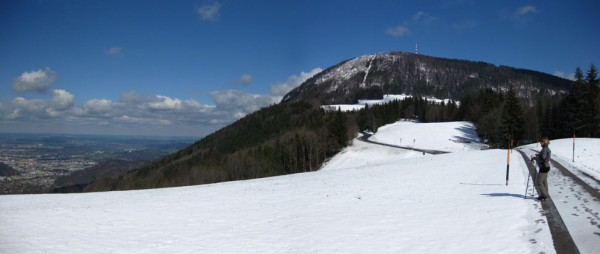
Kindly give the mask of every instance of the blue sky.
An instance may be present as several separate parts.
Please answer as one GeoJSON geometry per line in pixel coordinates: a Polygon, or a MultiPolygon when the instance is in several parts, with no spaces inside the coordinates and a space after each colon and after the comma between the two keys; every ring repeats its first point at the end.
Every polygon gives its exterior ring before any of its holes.
{"type": "Polygon", "coordinates": [[[151,0],[138,1],[90,0],[0,0],[0,132],[74,133],[142,135],[169,135],[202,137],[262,107],[277,103],[285,93],[319,71],[345,60],[362,55],[393,51],[414,52],[418,43],[419,53],[439,57],[472,60],[535,70],[567,77],[579,66],[586,72],[590,64],[600,65],[599,1],[480,1],[458,0],[420,1],[325,1],[272,1],[220,0],[216,1],[186,0],[171,1],[151,0]]]}

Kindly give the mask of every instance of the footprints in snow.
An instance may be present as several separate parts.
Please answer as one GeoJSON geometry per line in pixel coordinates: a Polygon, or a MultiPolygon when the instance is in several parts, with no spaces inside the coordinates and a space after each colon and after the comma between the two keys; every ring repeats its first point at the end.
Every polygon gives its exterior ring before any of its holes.
{"type": "MultiPolygon", "coordinates": [[[[546,224],[546,221],[543,219],[537,219],[539,220],[535,220],[536,225],[541,224],[539,223],[543,224],[546,224]]],[[[535,239],[533,238],[528,241],[532,244],[536,244],[539,242],[535,239]]],[[[536,233],[536,234],[539,233],[544,230],[542,228],[538,228],[533,232],[536,233]]],[[[538,205],[536,203],[536,209],[538,205]]]]}

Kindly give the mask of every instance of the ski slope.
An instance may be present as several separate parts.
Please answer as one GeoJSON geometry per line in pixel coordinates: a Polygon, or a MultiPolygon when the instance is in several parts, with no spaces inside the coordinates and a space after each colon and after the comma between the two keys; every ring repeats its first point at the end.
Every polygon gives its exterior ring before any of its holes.
{"type": "Polygon", "coordinates": [[[367,143],[355,139],[352,144],[329,161],[320,171],[276,177],[198,186],[134,191],[76,194],[19,195],[0,196],[0,253],[541,253],[555,253],[549,229],[538,202],[523,197],[528,174],[524,160],[515,152],[511,158],[510,185],[505,185],[507,150],[481,150],[473,135],[473,126],[465,121],[438,125],[397,123],[382,128],[373,138],[381,142],[393,143],[403,139],[417,139],[414,145],[421,148],[443,148],[453,153],[432,155],[367,143]],[[423,130],[436,131],[423,135],[423,130]]]}

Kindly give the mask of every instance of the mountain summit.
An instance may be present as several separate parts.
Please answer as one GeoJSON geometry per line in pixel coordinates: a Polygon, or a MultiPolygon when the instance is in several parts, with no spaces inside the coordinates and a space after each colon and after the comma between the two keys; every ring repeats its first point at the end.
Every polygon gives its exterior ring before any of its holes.
{"type": "Polygon", "coordinates": [[[515,89],[520,96],[529,99],[534,99],[543,90],[554,93],[567,91],[571,81],[551,75],[540,72],[503,66],[497,66],[489,63],[440,58],[403,52],[392,52],[383,54],[367,55],[344,61],[317,74],[298,87],[289,92],[281,102],[306,101],[316,105],[354,103],[359,99],[381,99],[383,94],[408,94],[458,100],[465,95],[487,88],[497,91],[506,91],[510,85],[515,89]]]}

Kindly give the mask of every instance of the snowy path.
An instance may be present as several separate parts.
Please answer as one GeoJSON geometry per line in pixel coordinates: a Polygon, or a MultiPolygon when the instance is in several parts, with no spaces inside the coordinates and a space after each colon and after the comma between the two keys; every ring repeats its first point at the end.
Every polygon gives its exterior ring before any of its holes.
{"type": "MultiPolygon", "coordinates": [[[[534,205],[534,209],[539,209],[540,213],[545,216],[551,231],[553,240],[557,253],[580,253],[566,225],[552,199],[550,198],[534,205]]],[[[528,186],[526,197],[532,199],[538,197],[539,189],[535,185],[536,173],[537,171],[534,164],[530,162],[531,155],[522,150],[518,150],[527,164],[530,174],[531,182],[530,189],[528,186]]]]}
{"type": "MultiPolygon", "coordinates": [[[[553,198],[554,202],[570,232],[581,253],[600,253],[600,200],[596,197],[598,193],[591,193],[576,180],[559,170],[552,170],[549,175],[550,194],[553,198]]],[[[557,163],[553,163],[554,168],[558,168],[557,163]]]]}
{"type": "MultiPolygon", "coordinates": [[[[600,253],[600,193],[598,190],[598,181],[585,172],[587,170],[581,170],[580,166],[574,165],[564,158],[564,153],[557,149],[558,153],[553,154],[552,167],[548,177],[549,193],[552,199],[552,203],[556,208],[577,247],[581,253],[600,253]]],[[[531,145],[525,151],[529,158],[535,151],[531,145]]]]}

